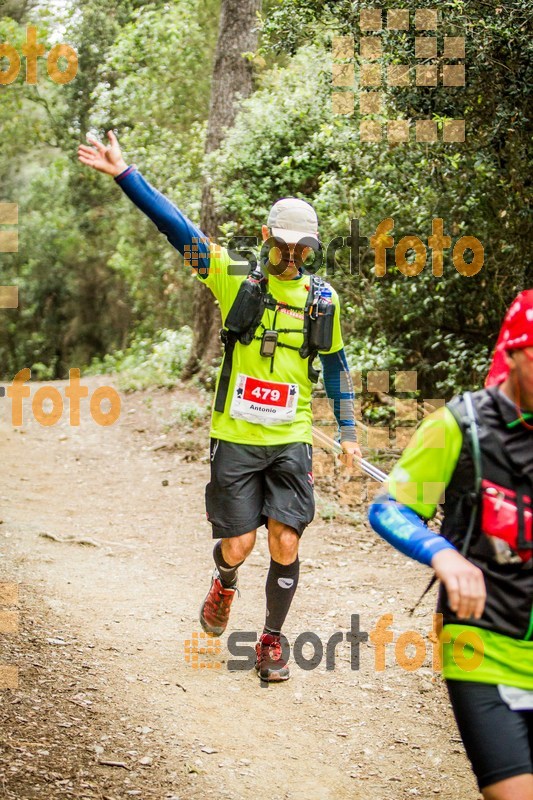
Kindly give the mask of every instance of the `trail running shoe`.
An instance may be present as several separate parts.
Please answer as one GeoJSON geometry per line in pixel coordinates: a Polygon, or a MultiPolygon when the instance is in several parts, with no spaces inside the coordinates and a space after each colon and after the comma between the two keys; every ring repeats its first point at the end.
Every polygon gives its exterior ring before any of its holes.
{"type": "Polygon", "coordinates": [[[213,575],[210,589],[204,600],[200,610],[200,622],[204,631],[214,636],[220,636],[224,631],[229,620],[230,608],[232,602],[236,591],[238,591],[236,581],[234,586],[230,588],[224,587],[221,582],[219,571],[215,568],[213,575]]]}
{"type": "Polygon", "coordinates": [[[290,676],[288,667],[285,661],[282,657],[282,649],[280,637],[272,634],[263,633],[259,641],[256,645],[256,654],[257,658],[255,667],[261,680],[271,682],[288,680],[290,676]]]}

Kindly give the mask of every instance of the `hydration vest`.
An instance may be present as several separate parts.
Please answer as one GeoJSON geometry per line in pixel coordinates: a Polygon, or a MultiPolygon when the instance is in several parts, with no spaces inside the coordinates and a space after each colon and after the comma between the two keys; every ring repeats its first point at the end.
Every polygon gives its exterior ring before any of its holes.
{"type": "MultiPolygon", "coordinates": [[[[461,395],[446,405],[461,428],[463,444],[453,475],[445,491],[444,516],[440,532],[450,541],[473,563],[483,571],[487,590],[487,601],[481,620],[460,620],[461,624],[470,624],[520,639],[533,637],[533,432],[521,425],[513,426],[514,412],[496,386],[470,394],[472,412],[468,413],[468,399],[461,395]]],[[[448,607],[445,588],[441,584],[438,607],[447,623],[460,621],[448,607]]]]}
{"type": "Polygon", "coordinates": [[[327,285],[323,279],[315,275],[310,275],[310,285],[304,308],[277,301],[267,290],[267,281],[260,267],[253,265],[251,271],[241,285],[220,332],[221,340],[224,346],[224,354],[214,407],[216,412],[223,412],[225,408],[233,364],[233,353],[237,342],[247,347],[254,339],[263,341],[269,333],[274,341],[274,347],[284,347],[297,351],[300,357],[308,360],[308,376],[310,381],[314,383],[318,382],[319,372],[313,366],[313,362],[319,351],[327,351],[332,347],[333,327],[335,307],[331,301],[323,299],[321,294],[327,285]],[[294,329],[280,328],[270,330],[265,327],[262,321],[265,310],[276,310],[283,309],[303,313],[304,318],[302,330],[304,342],[299,348],[277,340],[277,333],[294,333],[294,329]],[[262,328],[262,335],[256,335],[259,328],[262,328]]]}

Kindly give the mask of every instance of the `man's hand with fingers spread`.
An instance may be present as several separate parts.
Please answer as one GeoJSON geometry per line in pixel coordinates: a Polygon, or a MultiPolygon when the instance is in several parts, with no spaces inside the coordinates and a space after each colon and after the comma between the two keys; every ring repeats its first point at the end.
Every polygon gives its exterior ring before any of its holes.
{"type": "Polygon", "coordinates": [[[449,608],[456,613],[459,618],[466,619],[470,618],[479,619],[483,612],[486,599],[486,589],[482,571],[456,551],[449,549],[438,551],[433,557],[431,564],[437,576],[443,583],[447,591],[449,608]]]}
{"type": "Polygon", "coordinates": [[[80,162],[101,172],[109,175],[116,176],[126,169],[128,165],[124,161],[118,141],[113,131],[109,130],[107,134],[110,144],[106,146],[100,142],[91,134],[87,134],[87,140],[95,146],[93,147],[81,144],[78,146],[78,158],[80,162]]]}

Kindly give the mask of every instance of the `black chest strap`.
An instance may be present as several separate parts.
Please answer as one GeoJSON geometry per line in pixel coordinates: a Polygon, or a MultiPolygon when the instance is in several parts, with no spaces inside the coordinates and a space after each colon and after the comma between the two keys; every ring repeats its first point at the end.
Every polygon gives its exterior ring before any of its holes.
{"type": "Polygon", "coordinates": [[[465,536],[461,549],[461,555],[466,556],[470,546],[479,507],[482,478],[481,453],[479,439],[479,433],[477,417],[470,392],[464,392],[463,397],[466,414],[461,420],[462,426],[468,437],[471,448],[474,472],[474,486],[471,496],[471,510],[468,527],[465,536]]]}
{"type": "Polygon", "coordinates": [[[214,406],[214,410],[220,413],[224,412],[233,366],[233,354],[238,338],[237,334],[232,333],[222,328],[220,333],[222,341],[224,345],[224,354],[223,359],[214,406]]]}
{"type": "Polygon", "coordinates": [[[310,333],[311,313],[316,296],[319,292],[323,282],[319,277],[312,275],[310,279],[310,283],[309,290],[304,310],[304,326],[303,331],[304,341],[299,351],[301,358],[308,358],[308,378],[312,383],[317,384],[320,372],[313,367],[313,362],[319,350],[311,349],[309,345],[310,339],[310,333]]]}
{"type": "MultiPolygon", "coordinates": [[[[236,344],[239,340],[244,344],[248,344],[254,339],[261,338],[254,335],[261,322],[265,308],[273,310],[279,306],[290,310],[301,311],[301,307],[293,306],[286,303],[278,303],[262,286],[263,298],[260,311],[250,330],[242,334],[236,334],[224,328],[219,332],[224,346],[224,353],[215,400],[214,410],[220,413],[224,413],[233,367],[233,357],[236,344]]],[[[298,351],[301,357],[308,359],[308,376],[310,381],[314,383],[318,382],[319,372],[311,365],[318,351],[309,351],[307,344],[309,336],[309,309],[313,302],[316,280],[315,276],[311,276],[309,292],[304,310],[304,322],[303,329],[304,343],[301,348],[278,342],[278,346],[282,346],[298,351]]],[[[286,329],[286,332],[293,332],[292,329],[286,329]]],[[[285,332],[284,328],[279,332],[285,332]]]]}
{"type": "MultiPolygon", "coordinates": [[[[481,456],[478,425],[476,414],[470,392],[464,392],[463,398],[466,415],[460,416],[457,409],[447,406],[450,411],[456,419],[460,427],[468,435],[472,453],[474,472],[474,488],[470,495],[471,509],[468,526],[460,551],[461,555],[466,557],[469,549],[477,517],[482,479],[481,456]]],[[[437,582],[437,577],[435,572],[420,597],[408,613],[412,615],[422,600],[437,582]]]]}

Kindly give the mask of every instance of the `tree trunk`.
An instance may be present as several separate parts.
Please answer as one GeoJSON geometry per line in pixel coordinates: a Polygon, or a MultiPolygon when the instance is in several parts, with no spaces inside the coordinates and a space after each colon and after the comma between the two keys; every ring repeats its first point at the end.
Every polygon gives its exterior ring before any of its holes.
{"type": "MultiPolygon", "coordinates": [[[[6,0],[6,3],[0,3],[3,17],[8,17],[20,24],[25,23],[29,25],[32,24],[29,18],[30,13],[34,10],[38,0],[6,0]]],[[[39,39],[39,43],[41,43],[43,39],[39,39]]]]}
{"type": "MultiPolygon", "coordinates": [[[[233,125],[240,101],[252,93],[252,63],[241,54],[256,50],[258,37],[258,21],[257,14],[261,8],[261,0],[222,0],[218,36],[212,82],[206,145],[205,152],[209,153],[219,148],[227,130],[233,125]]],[[[199,371],[206,380],[209,368],[220,353],[219,330],[221,326],[220,314],[210,291],[198,281],[194,287],[193,306],[194,332],[191,353],[182,373],[182,378],[187,379],[199,371]]],[[[203,184],[200,227],[205,236],[216,239],[219,233],[219,226],[224,220],[216,208],[210,184],[207,179],[203,184]]]]}

